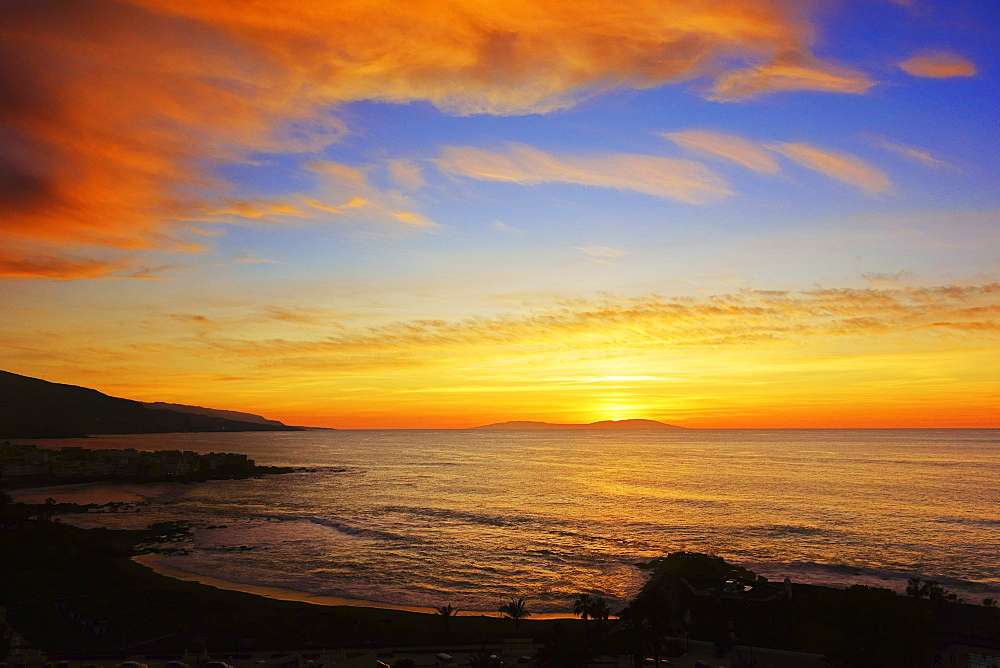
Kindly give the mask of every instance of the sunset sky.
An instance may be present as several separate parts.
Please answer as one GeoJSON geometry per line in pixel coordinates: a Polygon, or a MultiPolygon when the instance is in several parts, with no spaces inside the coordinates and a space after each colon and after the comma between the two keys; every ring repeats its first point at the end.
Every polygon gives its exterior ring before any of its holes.
{"type": "Polygon", "coordinates": [[[507,420],[570,422],[647,417],[690,427],[1000,427],[1000,85],[1000,2],[976,0],[622,0],[409,0],[400,3],[369,0],[0,0],[0,369],[122,396],[249,411],[294,424],[349,428],[466,427],[507,420]]]}

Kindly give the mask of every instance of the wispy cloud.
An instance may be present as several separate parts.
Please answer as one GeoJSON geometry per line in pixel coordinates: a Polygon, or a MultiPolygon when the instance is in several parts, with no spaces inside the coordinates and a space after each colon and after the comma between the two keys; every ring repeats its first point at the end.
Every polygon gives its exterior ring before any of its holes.
{"type": "Polygon", "coordinates": [[[110,260],[44,253],[26,253],[13,254],[8,251],[0,251],[0,278],[44,278],[64,280],[108,277],[129,268],[131,263],[123,258],[110,260]]]}
{"type": "Polygon", "coordinates": [[[862,94],[875,85],[874,81],[860,71],[822,61],[802,52],[789,51],[772,60],[743,69],[728,72],[719,77],[712,88],[711,99],[722,101],[743,99],[765,93],[802,90],[862,94]]]}
{"type": "Polygon", "coordinates": [[[425,183],[420,165],[412,160],[402,159],[394,159],[388,161],[388,169],[393,179],[403,188],[410,191],[414,191],[423,187],[425,183]]]}
{"type": "MultiPolygon", "coordinates": [[[[199,207],[189,215],[207,222],[288,224],[336,219],[419,228],[429,228],[437,226],[421,214],[405,192],[378,188],[369,177],[375,166],[357,167],[331,161],[310,161],[303,166],[318,176],[317,183],[308,194],[293,194],[279,199],[226,199],[216,205],[199,207]]],[[[412,185],[419,176],[419,171],[408,173],[407,161],[397,161],[389,166],[390,173],[410,180],[412,185]]]]}
{"type": "Polygon", "coordinates": [[[283,307],[273,306],[262,309],[266,316],[278,321],[302,325],[329,327],[337,327],[336,321],[342,314],[324,309],[305,307],[283,307]]]}
{"type": "Polygon", "coordinates": [[[808,144],[781,142],[769,145],[771,149],[808,168],[840,181],[854,185],[870,195],[888,192],[891,188],[891,181],[883,171],[852,155],[828,151],[808,144]]]}
{"type": "Polygon", "coordinates": [[[213,319],[201,314],[183,313],[166,313],[162,316],[181,323],[198,327],[217,327],[220,323],[213,319]]]}
{"type": "Polygon", "coordinates": [[[926,51],[899,63],[899,68],[913,76],[931,78],[971,77],[977,73],[977,69],[974,63],[963,56],[954,53],[943,51],[926,51]]]}
{"type": "Polygon", "coordinates": [[[903,271],[890,274],[888,273],[863,273],[861,278],[874,288],[898,288],[905,287],[906,282],[913,279],[912,273],[907,271],[903,271]]]}
{"type": "Polygon", "coordinates": [[[715,132],[695,130],[661,133],[663,137],[683,147],[700,153],[722,158],[737,163],[754,171],[773,174],[779,170],[778,164],[768,152],[758,143],[749,141],[737,136],[715,132]]]}
{"type": "Polygon", "coordinates": [[[279,264],[279,261],[243,252],[240,252],[236,254],[234,259],[238,262],[242,263],[257,264],[279,264]]]}
{"type": "Polygon", "coordinates": [[[627,255],[629,252],[623,249],[597,245],[582,247],[574,247],[587,255],[589,260],[602,264],[609,264],[618,259],[627,255]]]}
{"type": "Polygon", "coordinates": [[[372,184],[365,170],[329,161],[317,161],[307,164],[310,170],[323,176],[314,197],[304,197],[303,202],[316,212],[331,214],[344,218],[414,228],[434,228],[437,224],[420,214],[407,196],[402,193],[382,190],[372,184]]]}
{"type": "Polygon", "coordinates": [[[240,200],[234,199],[225,199],[216,206],[200,208],[191,214],[197,219],[215,222],[230,222],[247,221],[278,222],[290,219],[311,219],[316,216],[299,202],[253,198],[240,200]]]}
{"type": "Polygon", "coordinates": [[[932,167],[952,167],[951,163],[936,157],[926,150],[913,147],[897,143],[881,137],[873,137],[872,142],[876,145],[884,149],[891,151],[908,159],[908,160],[932,167]]]}
{"type": "Polygon", "coordinates": [[[523,231],[502,221],[498,220],[494,220],[491,225],[495,229],[501,232],[509,234],[521,234],[523,231]]]}
{"type": "MultiPolygon", "coordinates": [[[[687,130],[660,134],[661,136],[695,152],[719,157],[761,173],[777,173],[781,168],[772,153],[783,155],[799,164],[837,180],[857,186],[869,194],[887,193],[892,185],[888,176],[880,169],[852,155],[836,152],[817,146],[798,143],[751,141],[735,135],[699,130],[687,130]]],[[[875,142],[882,147],[904,154],[911,159],[938,166],[948,165],[924,152],[889,142],[878,137],[875,142]]]]}
{"type": "Polygon", "coordinates": [[[596,155],[555,155],[521,144],[510,144],[505,151],[493,151],[467,146],[445,147],[436,162],[440,169],[451,174],[482,180],[501,181],[526,185],[546,183],[565,183],[638,192],[658,197],[673,199],[692,204],[701,204],[731,195],[725,181],[702,164],[694,161],[633,154],[612,153],[596,155]]]}

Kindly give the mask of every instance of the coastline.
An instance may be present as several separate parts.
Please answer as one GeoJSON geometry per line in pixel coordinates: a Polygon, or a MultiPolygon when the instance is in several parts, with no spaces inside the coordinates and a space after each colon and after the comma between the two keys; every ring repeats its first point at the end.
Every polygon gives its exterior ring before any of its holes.
{"type": "MultiPolygon", "coordinates": [[[[196,573],[164,563],[163,556],[155,553],[148,553],[131,557],[132,561],[145,567],[162,576],[184,581],[194,582],[223,590],[240,592],[277,600],[289,601],[329,607],[354,607],[402,611],[432,615],[437,614],[436,608],[412,606],[310,593],[289,588],[241,583],[196,573]]],[[[542,620],[557,619],[575,619],[574,614],[568,613],[532,613],[530,619],[542,620]]],[[[498,613],[458,610],[462,617],[497,617],[498,613]]]]}
{"type": "Polygon", "coordinates": [[[166,485],[175,484],[168,482],[143,482],[91,481],[18,488],[6,488],[8,492],[16,502],[31,503],[43,503],[48,496],[59,502],[80,504],[139,503],[148,501],[156,496],[166,485]]]}

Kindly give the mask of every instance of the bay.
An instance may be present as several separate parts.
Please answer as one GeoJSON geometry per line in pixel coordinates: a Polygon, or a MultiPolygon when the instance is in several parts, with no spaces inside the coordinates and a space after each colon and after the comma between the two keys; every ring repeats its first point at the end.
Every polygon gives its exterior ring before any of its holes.
{"type": "Polygon", "coordinates": [[[493,611],[510,596],[524,597],[535,612],[565,612],[579,592],[605,597],[618,610],[645,580],[635,563],[682,550],[713,553],[772,578],[841,586],[858,583],[902,589],[908,576],[932,577],[973,603],[1000,594],[1000,430],[943,430],[413,431],[331,431],[134,435],[34,442],[44,447],[168,449],[247,453],[260,464],[308,467],[307,471],[256,479],[193,484],[119,485],[116,491],[149,501],[134,513],[88,515],[73,521],[87,525],[137,526],[164,519],[189,519],[195,528],[190,554],[166,557],[173,568],[232,582],[417,607],[451,605],[465,611],[493,611]]]}

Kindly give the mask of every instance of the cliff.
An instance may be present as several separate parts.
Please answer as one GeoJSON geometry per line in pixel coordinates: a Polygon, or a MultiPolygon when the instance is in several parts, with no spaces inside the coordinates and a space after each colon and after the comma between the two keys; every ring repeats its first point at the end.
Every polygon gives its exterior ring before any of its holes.
{"type": "Polygon", "coordinates": [[[0,370],[0,438],[46,438],[79,437],[95,434],[248,431],[291,431],[297,428],[280,425],[233,420],[215,416],[147,408],[138,402],[109,396],[95,390],[76,386],[49,382],[0,370]]]}

